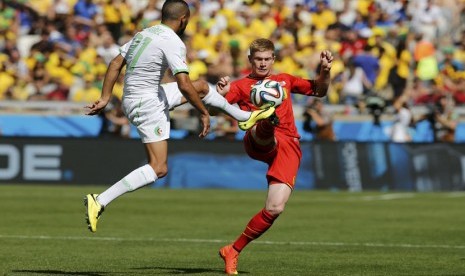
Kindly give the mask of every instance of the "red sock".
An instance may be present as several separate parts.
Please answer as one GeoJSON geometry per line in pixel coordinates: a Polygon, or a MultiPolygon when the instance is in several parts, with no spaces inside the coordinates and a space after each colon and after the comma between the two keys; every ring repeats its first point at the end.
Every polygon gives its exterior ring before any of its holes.
{"type": "Polygon", "coordinates": [[[249,243],[253,240],[257,239],[259,237],[270,228],[274,221],[279,215],[274,216],[264,209],[263,209],[253,217],[249,222],[246,227],[244,231],[234,243],[233,246],[234,249],[239,252],[249,243]]]}

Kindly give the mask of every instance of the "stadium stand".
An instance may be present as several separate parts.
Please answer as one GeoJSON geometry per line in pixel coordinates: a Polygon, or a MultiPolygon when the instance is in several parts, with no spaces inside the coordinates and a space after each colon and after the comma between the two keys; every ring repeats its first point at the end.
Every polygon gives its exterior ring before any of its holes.
{"type": "MultiPolygon", "coordinates": [[[[193,80],[201,78],[213,83],[221,76],[229,75],[235,78],[248,73],[247,46],[254,38],[267,37],[273,40],[277,46],[275,70],[309,78],[314,77],[318,68],[318,54],[323,49],[330,49],[336,57],[332,71],[332,84],[324,105],[334,114],[334,128],[337,139],[363,141],[369,138],[387,142],[389,138],[382,129],[373,127],[371,109],[366,107],[368,98],[375,97],[382,99],[386,106],[382,107],[381,125],[389,128],[396,116],[391,104],[403,94],[416,119],[421,119],[413,129],[413,142],[431,141],[431,122],[439,130],[449,123],[457,124],[454,141],[465,142],[464,126],[461,118],[465,112],[462,106],[465,102],[465,31],[464,2],[424,0],[413,1],[397,0],[390,1],[374,0],[190,0],[191,20],[184,39],[189,50],[190,75],[193,80]],[[444,98],[448,102],[443,110],[437,109],[437,102],[444,98]],[[431,117],[436,112],[440,112],[446,123],[431,117]],[[369,83],[360,82],[365,75],[369,83]]],[[[44,135],[71,136],[96,136],[106,117],[87,118],[83,115],[82,106],[98,98],[107,64],[118,51],[118,46],[126,42],[136,31],[160,21],[161,0],[0,0],[0,134],[10,136],[44,135]],[[41,133],[33,129],[40,127],[41,133]]],[[[185,138],[194,127],[185,108],[175,112],[172,117],[179,129],[173,132],[173,138],[185,138]]],[[[311,104],[311,99],[297,96],[293,97],[299,129],[302,122],[300,111],[311,104]]],[[[115,99],[121,99],[123,87],[120,80],[114,91],[115,99]]],[[[313,140],[313,134],[300,130],[304,140],[313,140]]],[[[224,128],[209,136],[213,140],[224,128]]],[[[132,130],[129,137],[138,137],[132,130]]],[[[239,130],[234,137],[242,137],[239,130]]],[[[166,81],[172,79],[167,74],[166,81]]]]}

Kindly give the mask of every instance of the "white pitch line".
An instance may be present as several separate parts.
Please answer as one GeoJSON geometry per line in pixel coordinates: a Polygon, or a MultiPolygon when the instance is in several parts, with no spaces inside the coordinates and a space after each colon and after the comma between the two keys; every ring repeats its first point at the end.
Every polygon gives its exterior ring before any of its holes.
{"type": "MultiPolygon", "coordinates": [[[[0,239],[24,239],[47,240],[91,240],[96,241],[141,242],[167,242],[190,243],[228,243],[228,240],[212,239],[198,239],[176,238],[132,238],[110,237],[96,237],[74,236],[44,236],[42,235],[38,236],[16,235],[0,235],[0,239]]],[[[455,249],[465,249],[465,245],[459,245],[433,244],[429,245],[409,244],[373,243],[357,243],[335,242],[322,242],[302,241],[298,242],[266,241],[259,241],[253,241],[257,244],[276,245],[286,245],[309,246],[342,246],[371,247],[402,248],[432,248],[455,249]]]]}
{"type": "Polygon", "coordinates": [[[452,192],[448,194],[445,196],[451,198],[465,197],[465,192],[452,192]]]}
{"type": "Polygon", "coordinates": [[[375,196],[364,196],[360,198],[366,201],[385,200],[389,200],[402,199],[411,198],[415,196],[415,194],[413,193],[401,193],[397,194],[387,194],[375,196]]]}

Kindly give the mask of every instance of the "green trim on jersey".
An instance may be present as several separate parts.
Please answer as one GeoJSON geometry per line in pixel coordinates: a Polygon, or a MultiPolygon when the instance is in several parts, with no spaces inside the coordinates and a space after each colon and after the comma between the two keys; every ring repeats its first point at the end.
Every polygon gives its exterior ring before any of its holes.
{"type": "Polygon", "coordinates": [[[187,69],[178,69],[174,71],[173,74],[174,75],[178,73],[185,72],[185,73],[189,73],[189,70],[187,69]]]}
{"type": "Polygon", "coordinates": [[[137,108],[135,116],[134,123],[136,126],[140,125],[140,119],[139,121],[140,117],[139,110],[141,109],[142,103],[142,98],[141,98],[138,105],[137,104],[136,110],[137,108]],[[137,119],[137,123],[136,121],[137,119]]]}

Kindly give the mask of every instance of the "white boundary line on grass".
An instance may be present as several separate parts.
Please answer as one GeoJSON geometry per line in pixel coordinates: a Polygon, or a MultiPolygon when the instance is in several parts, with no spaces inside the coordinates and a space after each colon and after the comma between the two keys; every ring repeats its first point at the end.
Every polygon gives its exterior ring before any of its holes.
{"type": "Polygon", "coordinates": [[[416,197],[414,193],[394,193],[392,194],[388,194],[372,196],[362,196],[361,199],[367,201],[386,200],[390,200],[403,199],[416,197]]]}
{"type": "Polygon", "coordinates": [[[450,193],[449,193],[445,196],[451,198],[465,197],[465,192],[452,192],[450,193]]]}
{"type": "MultiPolygon", "coordinates": [[[[47,240],[84,240],[103,241],[134,242],[167,242],[190,243],[228,243],[228,240],[210,239],[197,239],[175,238],[163,238],[159,239],[153,238],[131,238],[109,237],[96,237],[74,236],[41,236],[13,235],[0,235],[0,239],[24,239],[47,240]]],[[[357,243],[335,242],[312,242],[308,241],[294,242],[268,241],[253,241],[257,244],[278,245],[318,246],[346,246],[369,247],[404,248],[431,248],[454,249],[465,249],[465,245],[448,245],[444,244],[440,245],[430,245],[408,244],[374,243],[357,243]]]]}

